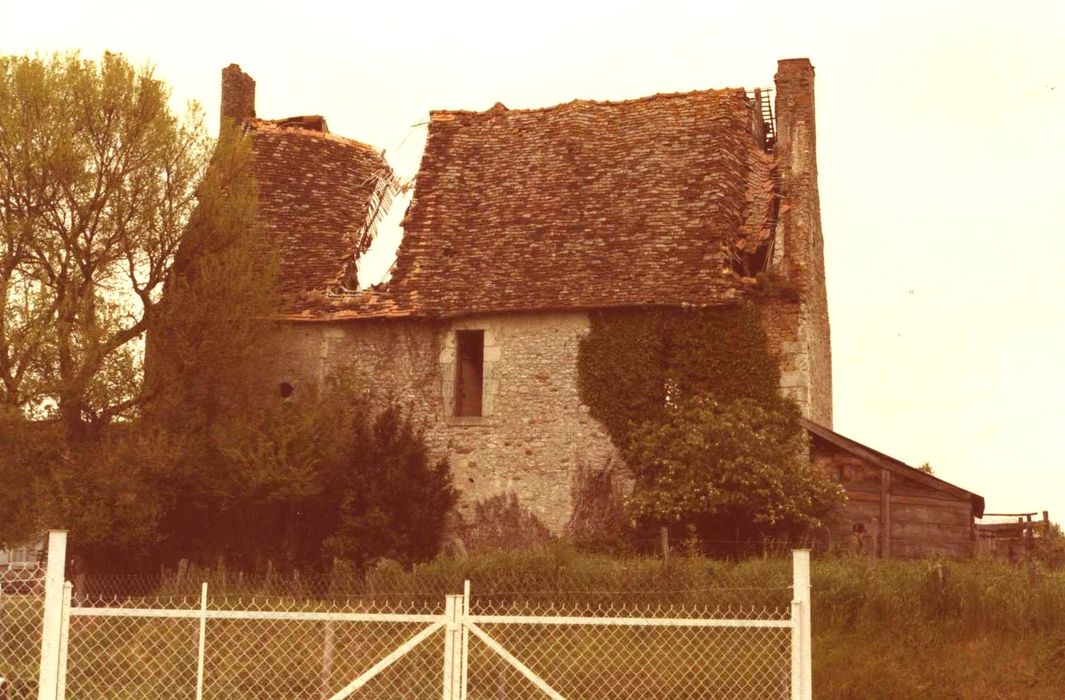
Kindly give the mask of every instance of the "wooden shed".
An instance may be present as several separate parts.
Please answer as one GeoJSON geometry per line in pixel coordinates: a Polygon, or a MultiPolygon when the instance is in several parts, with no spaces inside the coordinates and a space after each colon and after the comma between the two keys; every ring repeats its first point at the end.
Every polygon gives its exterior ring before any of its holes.
{"type": "Polygon", "coordinates": [[[831,544],[881,556],[912,558],[935,554],[964,558],[972,557],[976,551],[974,520],[983,515],[985,501],[982,497],[843,436],[825,427],[803,419],[802,424],[811,436],[811,459],[844,486],[848,500],[826,523],[831,544]]]}

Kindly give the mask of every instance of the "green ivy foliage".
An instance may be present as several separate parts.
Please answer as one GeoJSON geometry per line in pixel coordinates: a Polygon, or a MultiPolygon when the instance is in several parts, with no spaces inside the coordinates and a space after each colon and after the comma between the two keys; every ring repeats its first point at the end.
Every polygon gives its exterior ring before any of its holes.
{"type": "Polygon", "coordinates": [[[810,464],[796,403],[779,395],[780,373],[776,359],[772,356],[757,306],[745,303],[724,307],[700,309],[612,310],[593,313],[590,332],[581,342],[578,358],[580,393],[592,416],[604,424],[635,477],[635,490],[628,500],[629,514],[643,524],[669,524],[684,532],[695,532],[705,542],[726,538],[745,539],[785,536],[818,524],[818,519],[841,501],[840,487],[810,464]]]}
{"type": "Polygon", "coordinates": [[[597,311],[591,315],[591,332],[581,341],[578,359],[581,400],[590,407],[591,415],[605,425],[615,444],[625,451],[632,431],[646,421],[661,422],[669,405],[683,403],[692,398],[711,395],[723,403],[748,398],[765,405],[780,406],[784,400],[779,397],[780,372],[776,361],[771,354],[757,307],[746,303],[722,307],[690,309],[678,308],[597,311]]]}

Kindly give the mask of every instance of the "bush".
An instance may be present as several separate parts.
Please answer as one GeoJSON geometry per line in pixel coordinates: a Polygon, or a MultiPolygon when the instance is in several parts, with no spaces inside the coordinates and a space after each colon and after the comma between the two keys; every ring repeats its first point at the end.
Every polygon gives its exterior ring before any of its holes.
{"type": "Polygon", "coordinates": [[[704,541],[744,540],[794,534],[819,522],[819,518],[843,500],[840,486],[814,468],[806,456],[806,439],[792,406],[781,401],[774,408],[745,398],[725,404],[708,396],[669,406],[665,420],[645,423],[632,434],[625,457],[636,478],[636,489],[629,503],[635,516],[655,522],[691,524],[704,541]]]}
{"type": "Polygon", "coordinates": [[[350,450],[333,473],[327,489],[335,493],[336,527],[326,541],[326,551],[336,557],[351,561],[360,568],[375,559],[385,557],[409,563],[429,559],[439,550],[444,532],[447,515],[457,499],[446,459],[432,464],[422,434],[415,429],[410,416],[394,405],[386,408],[371,421],[364,419],[357,421],[350,450]]]}
{"type": "Polygon", "coordinates": [[[553,538],[548,528],[527,508],[519,503],[516,493],[510,492],[484,499],[474,504],[474,513],[472,522],[465,530],[463,540],[467,549],[473,552],[500,549],[517,549],[541,547],[549,543],[553,538]]]}

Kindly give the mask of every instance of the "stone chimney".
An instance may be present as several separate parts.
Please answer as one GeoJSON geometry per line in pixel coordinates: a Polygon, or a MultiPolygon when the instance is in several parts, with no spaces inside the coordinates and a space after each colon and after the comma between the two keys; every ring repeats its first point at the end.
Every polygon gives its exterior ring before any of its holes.
{"type": "Polygon", "coordinates": [[[231,64],[222,70],[221,105],[221,125],[228,119],[240,124],[247,119],[255,117],[255,81],[247,74],[243,72],[238,64],[231,64]]]}
{"type": "Polygon", "coordinates": [[[791,366],[783,367],[785,387],[791,385],[790,393],[800,399],[806,417],[831,429],[832,423],[831,349],[818,185],[814,99],[814,69],[808,58],[780,60],[775,78],[777,137],[774,153],[781,178],[781,212],[778,224],[774,265],[779,272],[783,273],[799,292],[799,321],[795,347],[798,351],[791,366]]]}
{"type": "Polygon", "coordinates": [[[814,108],[814,70],[809,59],[780,60],[775,78],[777,133],[775,152],[782,179],[782,193],[791,217],[783,217],[785,254],[781,271],[797,286],[804,289],[811,281],[811,275],[816,275],[821,244],[814,108]]]}

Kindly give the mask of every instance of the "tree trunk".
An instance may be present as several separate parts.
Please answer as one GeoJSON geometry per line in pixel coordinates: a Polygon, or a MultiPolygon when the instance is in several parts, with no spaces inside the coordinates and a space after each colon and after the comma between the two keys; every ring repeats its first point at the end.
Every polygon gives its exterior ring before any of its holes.
{"type": "Polygon", "coordinates": [[[61,424],[68,444],[74,444],[88,440],[90,436],[90,425],[83,419],[82,410],[82,402],[73,396],[60,395],[59,408],[61,424]]]}

